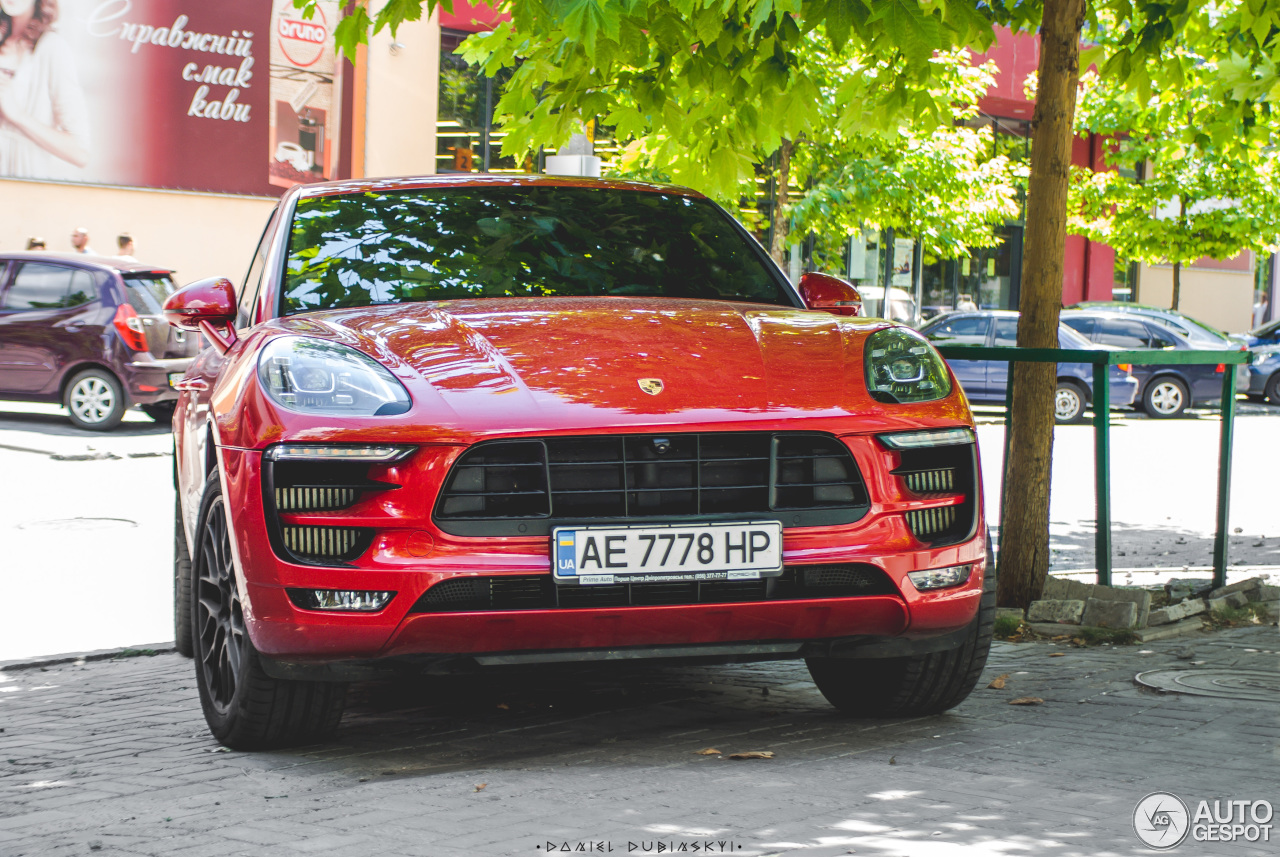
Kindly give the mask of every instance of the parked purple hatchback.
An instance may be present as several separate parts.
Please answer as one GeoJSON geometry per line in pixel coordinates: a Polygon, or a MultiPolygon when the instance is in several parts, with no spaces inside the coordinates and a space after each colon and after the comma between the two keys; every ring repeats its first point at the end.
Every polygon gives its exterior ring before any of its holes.
{"type": "Polygon", "coordinates": [[[173,387],[199,348],[198,336],[170,327],[161,316],[161,305],[175,289],[169,271],[113,258],[42,252],[0,254],[0,399],[63,403],[77,427],[106,431],[118,425],[129,406],[137,405],[157,422],[170,422],[177,394],[173,387]]]}

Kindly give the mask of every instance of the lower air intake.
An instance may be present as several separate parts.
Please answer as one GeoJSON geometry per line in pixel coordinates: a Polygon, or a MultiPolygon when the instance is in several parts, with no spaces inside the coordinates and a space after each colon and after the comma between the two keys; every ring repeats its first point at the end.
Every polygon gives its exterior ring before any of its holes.
{"type": "Polygon", "coordinates": [[[558,586],[549,575],[502,575],[450,578],[435,584],[422,595],[411,609],[410,613],[430,613],[464,611],[506,611],[532,609],[602,608],[767,601],[897,594],[898,590],[882,570],[872,565],[852,563],[806,566],[787,566],[779,578],[735,581],[622,583],[607,585],[558,586]]]}
{"type": "Polygon", "coordinates": [[[362,553],[369,541],[369,532],[362,528],[315,526],[282,526],[281,531],[282,540],[290,552],[301,559],[314,561],[337,560],[350,560],[362,553]]]}
{"type": "Polygon", "coordinates": [[[950,530],[956,524],[956,507],[949,506],[906,512],[908,523],[913,533],[919,538],[923,540],[931,539],[950,530]]]}

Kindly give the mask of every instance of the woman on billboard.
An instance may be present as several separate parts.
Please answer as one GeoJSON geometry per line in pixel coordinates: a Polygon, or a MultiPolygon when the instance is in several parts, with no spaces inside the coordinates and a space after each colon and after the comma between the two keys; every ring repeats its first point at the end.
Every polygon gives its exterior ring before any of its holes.
{"type": "Polygon", "coordinates": [[[68,45],[52,28],[58,16],[58,0],[0,0],[0,175],[23,178],[58,178],[70,175],[70,167],[84,167],[89,160],[87,107],[75,70],[75,61],[68,45]]]}

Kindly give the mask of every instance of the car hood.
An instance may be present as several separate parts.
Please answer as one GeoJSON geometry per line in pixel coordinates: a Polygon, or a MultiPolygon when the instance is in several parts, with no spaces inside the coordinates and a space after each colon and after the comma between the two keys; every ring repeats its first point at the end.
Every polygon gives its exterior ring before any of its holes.
{"type": "MultiPolygon", "coordinates": [[[[277,331],[325,338],[361,349],[392,369],[409,389],[416,406],[405,419],[469,433],[554,430],[671,423],[693,424],[774,417],[841,417],[885,409],[866,392],[861,348],[867,334],[888,324],[881,320],[840,317],[824,312],[711,301],[682,300],[545,298],[541,299],[495,299],[384,306],[310,313],[272,322],[277,331]]],[[[967,417],[961,402],[954,417],[967,417]]]]}

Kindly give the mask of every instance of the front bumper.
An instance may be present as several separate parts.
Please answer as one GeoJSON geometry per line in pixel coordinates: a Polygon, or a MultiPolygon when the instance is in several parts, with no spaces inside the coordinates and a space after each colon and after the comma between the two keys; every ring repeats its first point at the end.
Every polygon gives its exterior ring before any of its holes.
{"type": "MultiPolygon", "coordinates": [[[[234,511],[233,542],[247,626],[254,645],[279,674],[338,675],[405,668],[445,669],[456,665],[645,657],[764,659],[856,650],[898,657],[931,639],[951,648],[953,635],[967,631],[977,615],[986,563],[985,531],[979,493],[974,532],[959,544],[933,548],[915,539],[903,514],[924,502],[895,496],[894,477],[864,458],[872,444],[854,450],[873,497],[888,498],[855,523],[839,526],[786,528],[783,533],[785,566],[856,563],[878,567],[897,589],[890,594],[648,606],[556,608],[416,613],[411,609],[429,587],[455,577],[551,575],[550,545],[547,537],[474,538],[449,535],[430,527],[430,496],[411,488],[385,494],[381,506],[394,509],[393,528],[380,530],[368,550],[346,567],[304,565],[282,559],[272,547],[263,501],[260,451],[220,449],[221,469],[228,507],[234,511]],[[377,614],[300,609],[288,595],[289,588],[395,591],[397,595],[377,614]],[[906,579],[909,571],[972,563],[969,581],[953,588],[921,593],[906,579]]],[[[447,471],[447,462],[425,452],[408,465],[425,471],[447,471]]]]}

